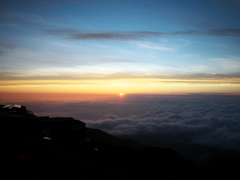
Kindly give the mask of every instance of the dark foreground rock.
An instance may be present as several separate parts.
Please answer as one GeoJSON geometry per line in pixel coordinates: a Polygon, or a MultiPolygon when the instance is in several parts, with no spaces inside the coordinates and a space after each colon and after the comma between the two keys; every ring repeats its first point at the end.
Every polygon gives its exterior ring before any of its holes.
{"type": "Polygon", "coordinates": [[[158,148],[148,148],[134,149],[118,146],[102,144],[88,144],[68,147],[52,145],[44,145],[45,147],[35,147],[34,156],[28,158],[26,153],[25,156],[25,160],[11,162],[8,166],[8,170],[13,173],[26,177],[30,175],[47,176],[45,177],[53,176],[58,177],[67,176],[71,177],[72,176],[86,177],[111,178],[115,177],[122,178],[154,178],[158,177],[171,178],[180,178],[178,177],[190,178],[197,169],[195,165],[185,160],[174,151],[170,149],[158,148]]]}
{"type": "Polygon", "coordinates": [[[133,178],[166,177],[189,177],[195,171],[196,167],[191,163],[186,160],[173,150],[165,148],[155,148],[151,147],[145,148],[138,142],[130,140],[118,138],[97,129],[83,129],[76,132],[76,128],[71,129],[77,122],[69,118],[41,118],[34,116],[28,116],[20,114],[12,114],[1,112],[0,114],[2,125],[2,159],[1,163],[3,171],[9,176],[13,175],[23,178],[29,177],[35,178],[40,177],[45,179],[49,177],[54,178],[73,177],[120,178],[133,178]],[[78,132],[86,132],[86,140],[82,140],[83,134],[78,132]]]}

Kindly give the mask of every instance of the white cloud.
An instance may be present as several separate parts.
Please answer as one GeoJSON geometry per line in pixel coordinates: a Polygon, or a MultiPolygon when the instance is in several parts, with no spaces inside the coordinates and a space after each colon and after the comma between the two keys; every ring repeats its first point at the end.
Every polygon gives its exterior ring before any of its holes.
{"type": "Polygon", "coordinates": [[[211,59],[215,62],[217,62],[222,69],[225,70],[229,71],[233,73],[234,72],[239,72],[240,70],[240,57],[234,56],[229,56],[231,57],[223,58],[217,58],[211,59]]]}
{"type": "Polygon", "coordinates": [[[142,48],[149,49],[164,51],[176,51],[176,49],[175,48],[171,48],[163,46],[157,45],[158,44],[154,44],[150,43],[152,44],[148,43],[139,43],[136,45],[142,48]]]}

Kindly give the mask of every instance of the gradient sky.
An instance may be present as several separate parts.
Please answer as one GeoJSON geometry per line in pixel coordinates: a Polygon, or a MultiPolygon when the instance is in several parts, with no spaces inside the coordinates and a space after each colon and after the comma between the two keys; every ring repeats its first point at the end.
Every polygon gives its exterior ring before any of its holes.
{"type": "Polygon", "coordinates": [[[52,93],[56,92],[73,93],[125,93],[170,94],[209,93],[240,94],[240,0],[234,0],[50,0],[1,0],[0,6],[0,92],[45,92],[52,93]]]}

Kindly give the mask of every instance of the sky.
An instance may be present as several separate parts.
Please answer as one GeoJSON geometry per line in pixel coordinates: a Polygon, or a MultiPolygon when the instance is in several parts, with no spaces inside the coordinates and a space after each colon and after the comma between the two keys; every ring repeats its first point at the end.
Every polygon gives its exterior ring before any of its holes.
{"type": "Polygon", "coordinates": [[[240,0],[120,0],[40,0],[1,0],[0,6],[0,93],[43,93],[117,94],[121,92],[125,94],[190,94],[194,93],[209,94],[229,94],[233,95],[240,94],[240,0]]]}

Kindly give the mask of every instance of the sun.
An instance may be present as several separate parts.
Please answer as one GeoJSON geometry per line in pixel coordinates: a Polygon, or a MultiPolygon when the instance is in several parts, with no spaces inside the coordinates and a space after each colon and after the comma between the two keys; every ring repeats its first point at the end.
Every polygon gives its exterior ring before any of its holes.
{"type": "Polygon", "coordinates": [[[121,96],[122,96],[125,94],[123,93],[118,94],[121,96]]]}

